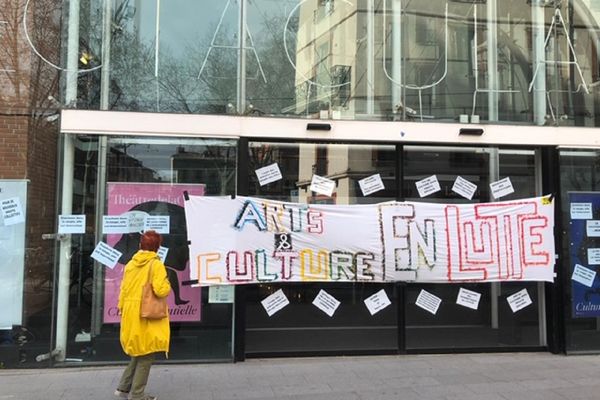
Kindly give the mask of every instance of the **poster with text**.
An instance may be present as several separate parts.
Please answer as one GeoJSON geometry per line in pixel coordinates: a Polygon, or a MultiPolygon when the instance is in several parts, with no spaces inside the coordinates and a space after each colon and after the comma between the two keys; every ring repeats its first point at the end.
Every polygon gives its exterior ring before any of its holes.
{"type": "Polygon", "coordinates": [[[131,228],[128,233],[106,234],[106,243],[123,254],[115,268],[105,270],[104,311],[103,319],[105,323],[115,323],[120,321],[117,304],[124,266],[138,250],[141,231],[147,216],[154,218],[161,216],[169,217],[169,234],[163,234],[162,246],[169,249],[164,262],[172,289],[168,299],[170,320],[176,322],[200,322],[201,289],[182,285],[183,281],[189,280],[189,254],[187,245],[188,237],[186,228],[184,206],[184,190],[193,195],[204,196],[204,185],[200,184],[138,183],[120,183],[109,182],[107,186],[108,205],[107,206],[107,216],[128,216],[131,228]]]}
{"type": "MultiPolygon", "coordinates": [[[[595,261],[597,250],[600,246],[600,239],[590,227],[595,221],[600,219],[600,192],[569,192],[569,203],[567,207],[570,211],[569,229],[570,257],[570,269],[569,276],[580,276],[575,271],[586,271],[590,275],[598,272],[600,266],[595,261]]],[[[600,317],[600,283],[598,279],[583,284],[581,279],[571,279],[572,295],[572,317],[577,318],[600,317]]]]}

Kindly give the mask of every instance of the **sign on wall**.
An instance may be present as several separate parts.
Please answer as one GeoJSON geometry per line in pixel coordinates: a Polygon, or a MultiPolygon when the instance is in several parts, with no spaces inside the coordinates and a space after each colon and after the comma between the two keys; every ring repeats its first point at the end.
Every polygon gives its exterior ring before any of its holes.
{"type": "Polygon", "coordinates": [[[234,199],[191,196],[185,204],[191,263],[190,276],[201,284],[237,284],[263,282],[340,281],[385,282],[410,279],[419,282],[553,281],[554,251],[554,205],[545,198],[534,198],[504,202],[477,204],[438,204],[414,202],[390,202],[367,205],[337,205],[288,203],[239,196],[234,199]]]}

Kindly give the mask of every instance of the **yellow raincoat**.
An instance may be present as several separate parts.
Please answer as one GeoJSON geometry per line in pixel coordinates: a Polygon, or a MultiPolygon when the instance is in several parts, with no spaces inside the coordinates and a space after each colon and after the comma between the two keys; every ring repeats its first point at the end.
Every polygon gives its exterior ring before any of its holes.
{"type": "Polygon", "coordinates": [[[139,250],[126,265],[120,291],[118,307],[121,312],[120,341],[124,352],[130,356],[135,357],[157,352],[163,352],[168,353],[169,348],[170,334],[169,317],[158,320],[151,320],[140,317],[141,298],[143,285],[148,281],[149,268],[152,263],[152,286],[155,294],[159,297],[166,297],[171,289],[164,264],[160,260],[156,252],[139,250]]]}

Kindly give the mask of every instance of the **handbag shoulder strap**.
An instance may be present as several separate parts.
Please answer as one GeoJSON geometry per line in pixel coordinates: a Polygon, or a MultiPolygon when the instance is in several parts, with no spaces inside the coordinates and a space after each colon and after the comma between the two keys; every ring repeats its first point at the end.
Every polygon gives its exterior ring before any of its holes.
{"type": "Polygon", "coordinates": [[[154,261],[156,260],[152,259],[149,266],[148,274],[147,283],[151,283],[152,276],[151,271],[152,273],[152,267],[154,263],[154,261]]]}

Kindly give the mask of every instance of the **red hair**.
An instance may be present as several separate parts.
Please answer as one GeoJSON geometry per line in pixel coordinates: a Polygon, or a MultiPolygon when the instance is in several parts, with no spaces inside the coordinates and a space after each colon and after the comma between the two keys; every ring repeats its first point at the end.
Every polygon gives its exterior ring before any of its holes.
{"type": "Polygon", "coordinates": [[[154,230],[150,230],[145,232],[141,235],[140,242],[140,250],[152,251],[156,252],[162,243],[162,236],[154,230]]]}

